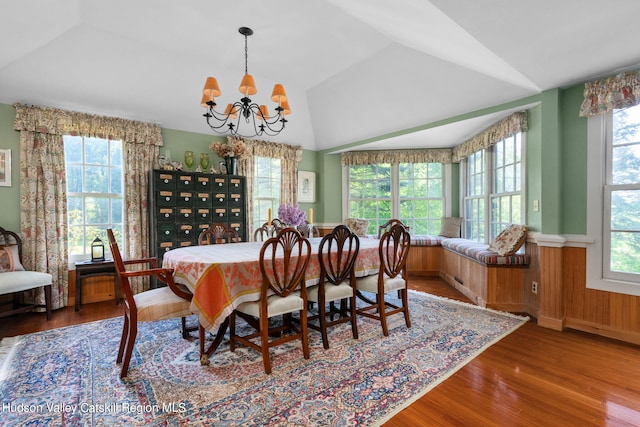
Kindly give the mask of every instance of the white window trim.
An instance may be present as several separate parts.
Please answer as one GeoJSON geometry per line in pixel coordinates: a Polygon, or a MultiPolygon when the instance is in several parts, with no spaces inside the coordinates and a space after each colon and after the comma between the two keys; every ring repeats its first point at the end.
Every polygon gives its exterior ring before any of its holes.
{"type": "Polygon", "coordinates": [[[588,118],[587,176],[587,234],[593,237],[593,244],[587,246],[586,255],[586,288],[630,295],[640,296],[640,283],[605,277],[604,258],[606,252],[604,233],[604,222],[610,214],[605,214],[605,199],[604,190],[607,172],[605,159],[607,155],[607,135],[611,133],[612,119],[612,113],[605,113],[588,118]]]}
{"type": "MultiPolygon", "coordinates": [[[[494,167],[494,152],[493,145],[485,150],[484,162],[485,172],[484,186],[485,192],[483,196],[485,203],[485,244],[490,243],[491,237],[491,202],[494,197],[520,194],[521,200],[521,213],[519,221],[522,225],[526,223],[527,202],[526,167],[526,144],[527,132],[521,132],[521,150],[520,191],[499,193],[493,193],[494,167]]],[[[460,209],[463,220],[463,227],[462,229],[463,235],[465,230],[466,208],[466,200],[469,198],[477,198],[477,196],[467,196],[468,177],[467,176],[467,157],[460,162],[460,172],[462,175],[460,181],[460,209]]]]}
{"type": "MultiPolygon", "coordinates": [[[[443,182],[444,212],[444,217],[451,216],[452,207],[451,200],[452,188],[451,184],[452,180],[452,168],[451,164],[443,163],[443,182]]],[[[397,178],[398,174],[398,164],[391,164],[392,194],[392,218],[398,218],[400,210],[399,183],[397,178]]],[[[349,217],[349,201],[348,197],[349,193],[349,172],[348,174],[349,167],[346,165],[342,167],[342,217],[343,221],[349,217]]]]}

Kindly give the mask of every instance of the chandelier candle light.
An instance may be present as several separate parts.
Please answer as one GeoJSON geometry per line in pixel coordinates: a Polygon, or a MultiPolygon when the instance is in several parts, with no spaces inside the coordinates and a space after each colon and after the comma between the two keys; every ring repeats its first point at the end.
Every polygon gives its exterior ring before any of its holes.
{"type": "Polygon", "coordinates": [[[253,30],[247,27],[242,27],[238,30],[245,38],[245,74],[239,86],[239,91],[243,96],[239,101],[228,105],[223,113],[216,111],[215,97],[222,95],[215,77],[207,77],[205,84],[201,104],[207,111],[204,115],[208,124],[212,130],[218,133],[228,133],[247,137],[260,136],[264,134],[272,136],[279,134],[284,128],[287,121],[284,116],[291,113],[286,94],[282,84],[275,84],[270,99],[276,103],[276,115],[270,116],[266,105],[258,105],[248,97],[257,93],[253,76],[248,73],[248,51],[247,42],[248,36],[253,35],[253,30]]]}

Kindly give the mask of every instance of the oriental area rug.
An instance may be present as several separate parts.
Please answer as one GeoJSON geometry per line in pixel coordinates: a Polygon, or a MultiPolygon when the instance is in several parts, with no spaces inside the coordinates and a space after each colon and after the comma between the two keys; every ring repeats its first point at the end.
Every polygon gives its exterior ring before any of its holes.
{"type": "Polygon", "coordinates": [[[272,349],[272,375],[265,375],[259,352],[241,346],[231,353],[225,340],[212,356],[210,366],[200,366],[197,339],[186,340],[181,337],[179,319],[141,324],[128,376],[123,380],[119,379],[120,366],[115,363],[122,325],[121,317],[26,335],[11,339],[0,370],[0,425],[5,426],[260,426],[298,425],[305,426],[332,426],[379,425],[439,384],[487,348],[525,323],[527,318],[490,310],[417,292],[410,292],[411,328],[407,329],[402,315],[390,316],[390,335],[384,338],[379,321],[358,317],[359,339],[353,340],[348,322],[332,328],[329,334],[330,350],[323,350],[320,333],[309,330],[311,359],[304,360],[299,341],[272,349]]]}

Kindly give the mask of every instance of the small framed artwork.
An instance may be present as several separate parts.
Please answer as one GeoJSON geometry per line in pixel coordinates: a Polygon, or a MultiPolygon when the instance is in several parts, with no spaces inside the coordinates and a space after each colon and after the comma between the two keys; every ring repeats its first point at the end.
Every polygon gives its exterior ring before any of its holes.
{"type": "Polygon", "coordinates": [[[315,203],[315,173],[307,171],[298,171],[298,202],[305,203],[315,203]]]}
{"type": "Polygon", "coordinates": [[[0,149],[0,186],[4,186],[11,187],[11,149],[0,149]]]}

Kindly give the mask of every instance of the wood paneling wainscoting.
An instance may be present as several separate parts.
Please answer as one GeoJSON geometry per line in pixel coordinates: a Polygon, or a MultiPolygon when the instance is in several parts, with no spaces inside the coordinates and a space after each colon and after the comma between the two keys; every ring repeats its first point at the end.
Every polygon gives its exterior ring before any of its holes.
{"type": "Polygon", "coordinates": [[[567,243],[556,239],[550,242],[541,237],[535,242],[527,242],[527,251],[533,259],[526,278],[529,297],[533,303],[538,298],[538,313],[529,313],[537,317],[538,325],[557,330],[571,328],[640,345],[640,297],[586,288],[586,245],[580,244],[573,246],[571,242],[567,243]],[[531,280],[538,281],[538,296],[531,294],[531,280]]]}

